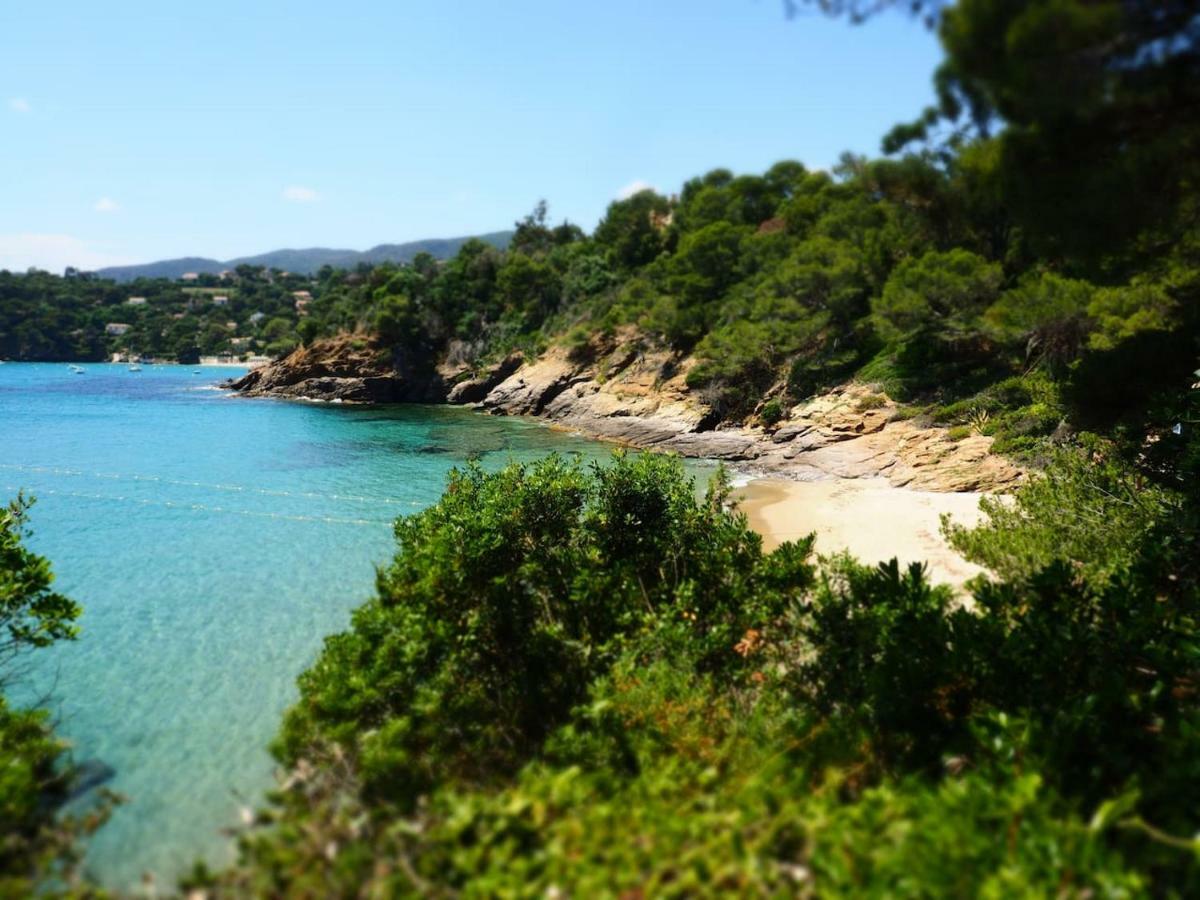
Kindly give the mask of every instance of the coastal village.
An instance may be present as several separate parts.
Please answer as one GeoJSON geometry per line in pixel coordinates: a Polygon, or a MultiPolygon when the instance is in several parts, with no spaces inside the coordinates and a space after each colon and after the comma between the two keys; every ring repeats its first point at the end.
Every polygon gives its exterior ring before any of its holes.
{"type": "Polygon", "coordinates": [[[71,333],[89,352],[71,354],[75,358],[127,363],[210,365],[243,364],[254,368],[300,344],[300,326],[320,285],[318,279],[274,269],[246,266],[214,275],[189,272],[176,279],[139,279],[126,285],[89,283],[87,274],[77,276],[81,286],[100,288],[91,302],[96,309],[90,318],[93,324],[71,333]]]}

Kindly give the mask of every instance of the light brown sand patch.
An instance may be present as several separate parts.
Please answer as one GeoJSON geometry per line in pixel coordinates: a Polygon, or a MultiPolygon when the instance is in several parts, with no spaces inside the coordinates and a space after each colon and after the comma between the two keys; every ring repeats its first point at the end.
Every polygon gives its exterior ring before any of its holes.
{"type": "Polygon", "coordinates": [[[800,539],[815,531],[817,552],[824,554],[847,551],[864,563],[875,563],[897,557],[902,565],[915,561],[927,562],[933,581],[958,585],[985,570],[958,555],[940,534],[940,514],[947,513],[961,524],[975,524],[982,517],[978,509],[979,493],[947,493],[894,488],[883,478],[802,482],[779,480],[756,480],[738,491],[740,509],[747,514],[750,526],[764,538],[764,547],[769,550],[785,541],[800,539]]]}

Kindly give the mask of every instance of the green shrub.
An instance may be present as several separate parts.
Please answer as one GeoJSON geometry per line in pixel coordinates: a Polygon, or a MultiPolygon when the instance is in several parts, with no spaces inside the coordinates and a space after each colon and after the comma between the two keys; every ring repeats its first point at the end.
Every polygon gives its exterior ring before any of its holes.
{"type": "Polygon", "coordinates": [[[772,398],[763,405],[759,414],[761,421],[768,427],[773,426],[782,420],[786,414],[782,404],[778,398],[772,398]]]}
{"type": "Polygon", "coordinates": [[[257,864],[225,875],[229,894],[334,894],[514,896],[683,895],[733,894],[738,896],[965,895],[979,889],[997,895],[1095,891],[1114,896],[1145,889],[1146,877],[1132,870],[1100,829],[1064,809],[1063,800],[1030,765],[1019,722],[1000,721],[983,735],[987,749],[969,770],[939,782],[913,776],[867,785],[854,768],[817,768],[795,749],[813,743],[777,693],[760,690],[748,706],[723,697],[712,686],[660,661],[649,665],[623,663],[597,685],[572,722],[552,737],[548,760],[531,763],[502,791],[447,790],[433,795],[419,817],[398,828],[363,809],[325,770],[307,776],[305,810],[322,828],[276,831],[274,844],[261,839],[245,846],[257,864]]]}
{"type": "Polygon", "coordinates": [[[918,405],[904,405],[896,408],[893,415],[893,419],[897,421],[904,421],[913,419],[927,414],[927,410],[923,407],[918,405]]]}
{"type": "Polygon", "coordinates": [[[913,400],[917,395],[909,375],[898,362],[895,347],[887,347],[880,350],[857,371],[856,377],[859,381],[876,385],[890,397],[901,400],[913,400]]]}
{"type": "Polygon", "coordinates": [[[587,326],[582,324],[574,327],[566,334],[565,341],[570,358],[576,360],[584,360],[590,355],[591,343],[591,332],[587,326]]]}
{"type": "Polygon", "coordinates": [[[1012,497],[984,497],[980,504],[987,517],[985,522],[972,530],[943,518],[943,529],[952,546],[970,560],[983,565],[1003,580],[1028,578],[1057,560],[1071,564],[1090,582],[1101,584],[1127,565],[1152,528],[1178,508],[1178,497],[1150,485],[1115,459],[1094,452],[1072,449],[1053,452],[1045,472],[1034,474],[1012,497]]]}
{"type": "Polygon", "coordinates": [[[355,612],[352,631],[329,638],[319,661],[300,678],[301,700],[287,715],[277,752],[288,766],[339,751],[356,760],[366,791],[405,807],[438,782],[486,780],[512,771],[530,757],[629,641],[646,633],[671,646],[679,664],[724,676],[737,669],[741,660],[730,650],[748,628],[764,624],[809,577],[802,555],[762,557],[759,540],[723,505],[727,490],[719,481],[701,501],[676,460],[650,454],[631,459],[618,454],[611,466],[594,469],[553,457],[532,466],[512,466],[491,476],[476,468],[454,473],[441,503],[396,525],[400,554],[379,576],[377,598],[355,612]]]}
{"type": "MultiPolygon", "coordinates": [[[[1022,717],[1029,731],[1030,750],[1047,762],[1046,772],[1065,793],[1094,801],[1122,792],[1138,770],[1164,783],[1172,778],[1152,761],[1170,759],[1189,738],[1198,710],[1191,696],[1163,689],[1186,675],[1193,663],[1189,632],[1194,611],[1159,603],[1153,588],[1124,572],[1100,588],[1078,579],[1070,566],[1058,561],[1029,577],[1003,584],[984,581],[975,585],[973,610],[954,603],[949,589],[932,587],[917,563],[902,572],[894,561],[869,569],[844,560],[824,576],[797,627],[803,639],[785,650],[791,689],[819,711],[861,729],[871,739],[873,763],[887,769],[937,771],[948,755],[976,753],[978,714],[989,710],[1022,717]],[[1180,729],[1167,741],[1156,730],[1155,722],[1180,729]]],[[[1155,786],[1157,801],[1177,816],[1191,802],[1155,786]]],[[[1190,766],[1173,768],[1174,777],[1190,778],[1190,766]]]]}
{"type": "Polygon", "coordinates": [[[1023,375],[1003,379],[961,399],[931,407],[932,420],[939,424],[957,426],[951,429],[957,440],[974,432],[994,436],[993,452],[1019,456],[1027,456],[1046,448],[1047,440],[1067,414],[1060,396],[1059,386],[1043,370],[1034,370],[1023,375]]]}
{"type": "Polygon", "coordinates": [[[855,405],[856,411],[861,412],[883,408],[887,403],[886,397],[881,394],[869,394],[859,398],[855,405]]]}

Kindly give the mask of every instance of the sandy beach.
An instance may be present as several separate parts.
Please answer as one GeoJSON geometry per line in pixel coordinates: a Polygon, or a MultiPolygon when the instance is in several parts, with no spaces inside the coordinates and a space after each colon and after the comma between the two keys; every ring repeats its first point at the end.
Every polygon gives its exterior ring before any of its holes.
{"type": "Polygon", "coordinates": [[[828,554],[846,550],[866,564],[898,557],[902,564],[914,561],[926,562],[935,581],[959,585],[984,569],[963,559],[947,545],[940,532],[940,514],[949,513],[957,523],[972,524],[979,520],[979,493],[968,492],[954,493],[912,490],[890,486],[885,478],[812,481],[756,480],[736,492],[741,510],[747,514],[750,526],[763,536],[765,549],[772,549],[784,541],[799,539],[815,531],[817,553],[828,554]]]}

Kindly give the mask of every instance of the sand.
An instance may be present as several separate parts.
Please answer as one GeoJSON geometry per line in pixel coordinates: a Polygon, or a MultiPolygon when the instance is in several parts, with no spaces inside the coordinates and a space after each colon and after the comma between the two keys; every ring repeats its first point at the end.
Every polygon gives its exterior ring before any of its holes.
{"type": "Polygon", "coordinates": [[[756,480],[735,492],[752,528],[763,536],[765,549],[772,549],[784,541],[799,539],[815,531],[817,553],[828,554],[846,550],[866,564],[898,557],[902,565],[912,561],[926,561],[934,581],[958,585],[985,570],[961,558],[946,542],[940,532],[940,514],[949,513],[954,521],[969,525],[980,521],[979,493],[949,493],[911,490],[891,486],[884,478],[800,482],[781,480],[756,480]]]}

